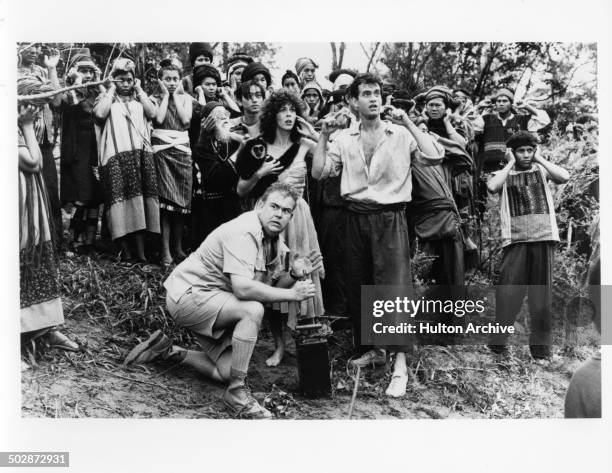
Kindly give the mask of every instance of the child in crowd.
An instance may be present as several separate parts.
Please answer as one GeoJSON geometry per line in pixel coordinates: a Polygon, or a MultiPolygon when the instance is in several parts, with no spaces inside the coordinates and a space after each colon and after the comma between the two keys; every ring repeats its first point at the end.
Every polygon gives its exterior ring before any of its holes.
{"type": "MultiPolygon", "coordinates": [[[[528,131],[518,131],[507,140],[506,163],[504,168],[492,174],[486,185],[491,193],[501,192],[500,207],[503,254],[496,293],[496,321],[502,325],[513,325],[524,299],[525,287],[528,286],[528,299],[531,321],[530,350],[534,359],[545,359],[551,356],[551,326],[552,322],[551,303],[554,247],[559,238],[552,195],[546,181],[549,179],[558,184],[566,182],[570,174],[564,169],[544,159],[537,148],[537,138],[528,131]]],[[[507,335],[497,335],[489,346],[494,353],[502,353],[506,351],[505,343],[507,335]]]]}
{"type": "Polygon", "coordinates": [[[192,114],[192,98],[183,92],[180,79],[181,71],[176,65],[162,61],[162,66],[158,73],[160,96],[152,98],[159,104],[153,123],[152,144],[155,159],[161,216],[162,256],[161,260],[162,266],[167,267],[174,262],[170,249],[170,243],[172,239],[175,258],[180,261],[186,257],[182,247],[184,217],[190,213],[192,186],[192,163],[188,132],[192,114]]]}
{"type": "MultiPolygon", "coordinates": [[[[102,85],[74,90],[63,94],[60,108],[62,123],[60,173],[60,197],[65,209],[70,212],[73,206],[76,207],[70,226],[74,235],[74,249],[79,253],[87,253],[92,251],[98,224],[99,208],[103,200],[102,189],[92,170],[97,167],[98,157],[95,131],[92,112],[97,95],[105,90],[102,85]]],[[[88,48],[82,48],[73,55],[71,64],[66,77],[66,85],[85,84],[99,80],[101,72],[92,59],[88,48]]]]}
{"type": "Polygon", "coordinates": [[[135,67],[132,60],[124,58],[119,58],[115,60],[110,74],[112,81],[108,91],[97,98],[93,113],[96,124],[100,175],[105,194],[105,205],[112,239],[120,241],[124,259],[130,261],[135,249],[137,262],[146,262],[145,251],[145,231],[160,233],[159,216],[159,207],[156,171],[150,141],[148,121],[156,116],[156,107],[147,96],[141,86],[140,80],[135,78],[135,67]]]}

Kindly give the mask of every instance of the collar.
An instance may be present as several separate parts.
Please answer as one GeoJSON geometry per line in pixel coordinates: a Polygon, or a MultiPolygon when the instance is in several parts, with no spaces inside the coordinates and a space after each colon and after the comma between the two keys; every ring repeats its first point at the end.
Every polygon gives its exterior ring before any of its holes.
{"type": "Polygon", "coordinates": [[[499,112],[494,112],[497,117],[499,120],[504,122],[514,118],[514,115],[512,111],[510,111],[506,118],[502,118],[499,114],[499,112]]]}
{"type": "MultiPolygon", "coordinates": [[[[386,121],[382,121],[382,123],[383,129],[386,135],[391,135],[393,134],[393,130],[391,126],[392,125],[391,123],[386,121]]],[[[361,134],[362,124],[363,123],[359,122],[359,125],[352,130],[349,134],[352,136],[359,135],[361,134]]]]}
{"type": "Polygon", "coordinates": [[[247,225],[245,225],[245,229],[247,233],[251,235],[259,242],[263,243],[267,241],[277,241],[277,250],[289,251],[289,249],[284,242],[283,238],[279,235],[275,237],[268,237],[264,232],[258,215],[256,211],[252,210],[253,211],[245,212],[244,214],[248,220],[247,225]]]}

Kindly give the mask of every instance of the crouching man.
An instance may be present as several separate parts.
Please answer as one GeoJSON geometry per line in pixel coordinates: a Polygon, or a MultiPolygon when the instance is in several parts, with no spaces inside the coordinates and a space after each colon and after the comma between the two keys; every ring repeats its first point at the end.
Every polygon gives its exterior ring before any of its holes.
{"type": "MultiPolygon", "coordinates": [[[[279,237],[291,218],[298,197],[293,189],[285,184],[277,183],[270,186],[254,209],[220,226],[209,235],[198,249],[174,269],[164,284],[167,291],[167,308],[177,324],[190,330],[197,336],[203,351],[188,350],[172,345],[169,339],[158,332],[132,350],[125,363],[140,363],[159,358],[184,363],[213,380],[227,384],[222,400],[237,416],[245,418],[268,418],[272,415],[252,397],[245,383],[250,362],[264,313],[263,303],[285,301],[301,301],[315,295],[315,287],[311,281],[300,280],[305,274],[293,267],[287,272],[284,264],[287,248],[279,237]]],[[[313,270],[319,269],[322,263],[321,255],[313,255],[311,261],[313,270]]]]}

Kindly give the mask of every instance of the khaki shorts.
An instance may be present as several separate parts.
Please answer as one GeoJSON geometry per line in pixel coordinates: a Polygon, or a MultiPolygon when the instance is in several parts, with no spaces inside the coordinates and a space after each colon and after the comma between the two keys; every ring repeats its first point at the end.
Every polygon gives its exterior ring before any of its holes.
{"type": "Polygon", "coordinates": [[[176,302],[167,295],[166,299],[167,307],[176,324],[193,332],[196,336],[205,353],[215,362],[220,356],[231,344],[233,330],[221,329],[213,329],[214,325],[224,305],[230,300],[238,300],[233,294],[225,291],[203,291],[196,288],[190,288],[176,302]]]}

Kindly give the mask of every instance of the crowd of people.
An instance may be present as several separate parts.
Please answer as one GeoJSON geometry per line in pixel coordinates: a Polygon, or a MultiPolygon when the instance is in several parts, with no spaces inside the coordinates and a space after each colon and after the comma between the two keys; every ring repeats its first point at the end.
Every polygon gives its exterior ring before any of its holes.
{"type": "MultiPolygon", "coordinates": [[[[403,345],[382,347],[361,344],[361,285],[413,285],[412,257],[415,245],[434,260],[425,281],[433,286],[429,298],[461,297],[452,290],[465,284],[467,254],[475,248],[469,220],[482,218],[484,208],[498,208],[503,255],[499,271],[496,318],[500,324],[513,325],[524,297],[521,287],[530,286],[531,354],[537,360],[551,357],[553,252],[559,235],[549,181],[562,185],[571,177],[567,170],[545,158],[538,145],[538,131],[550,124],[548,113],[516,98],[509,88],[501,88],[475,106],[469,90],[436,85],[413,97],[387,79],[349,69],[333,70],[323,85],[315,60],[301,57],[276,85],[267,66],[243,53],[233,54],[221,71],[207,42],[189,45],[189,74],[185,75],[175,56],[160,61],[155,82],[142,85],[131,58],[115,58],[106,78],[85,47],[71,54],[62,85],[56,71],[60,53],[48,49],[40,66],[40,45],[28,45],[20,51],[18,94],[21,314],[23,344],[36,340],[71,351],[79,346],[59,331],[63,318],[55,254],[63,244],[61,208],[70,214],[71,250],[85,255],[96,251],[101,218],[100,239],[112,240],[121,260],[136,264],[157,263],[170,273],[164,283],[168,315],[196,336],[203,350],[185,350],[159,331],[131,351],[125,363],[141,363],[161,359],[178,361],[227,386],[222,399],[237,416],[264,418],[272,415],[250,395],[245,379],[264,315],[269,317],[276,349],[266,362],[271,367],[282,362],[285,351],[283,329],[322,317],[350,320],[355,351],[351,363],[358,368],[385,364],[392,355],[394,372],[385,394],[400,398],[406,391],[409,358],[418,340],[407,335],[403,345]],[[60,171],[58,180],[53,152],[60,141],[60,171]],[[62,133],[52,133],[59,118],[62,133]]],[[[488,345],[494,353],[506,353],[507,337],[497,337],[488,345]]],[[[442,323],[457,324],[457,317],[439,315],[442,323]]]]}

